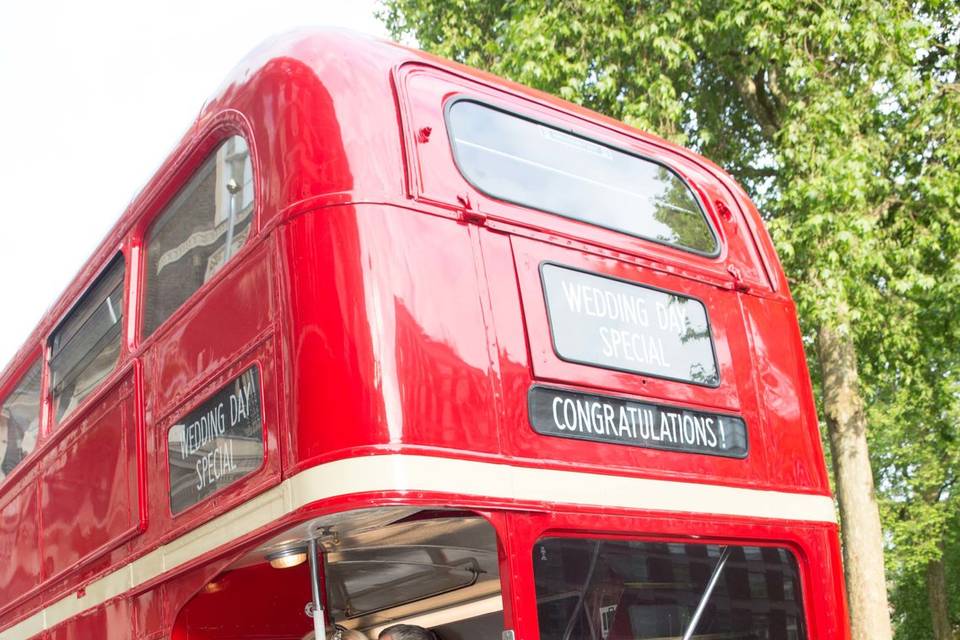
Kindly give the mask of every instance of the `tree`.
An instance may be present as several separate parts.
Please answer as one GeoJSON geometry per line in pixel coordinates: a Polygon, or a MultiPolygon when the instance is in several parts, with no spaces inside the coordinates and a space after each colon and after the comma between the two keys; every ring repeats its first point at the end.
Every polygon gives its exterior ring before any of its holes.
{"type": "MultiPolygon", "coordinates": [[[[960,325],[956,322],[960,301],[960,251],[957,209],[960,193],[956,170],[960,167],[960,139],[956,76],[958,57],[947,47],[934,46],[924,51],[916,75],[924,87],[897,111],[902,123],[890,131],[892,147],[898,152],[889,168],[888,180],[895,185],[892,208],[884,223],[887,258],[884,270],[871,275],[876,287],[887,294],[882,321],[862,333],[863,351],[870,356],[865,372],[875,463],[883,500],[882,507],[891,545],[891,571],[896,582],[897,638],[933,637],[937,640],[953,639],[957,613],[957,538],[952,534],[958,518],[956,485],[960,471],[960,441],[956,430],[960,419],[960,325]],[[918,616],[929,616],[929,630],[924,637],[915,633],[918,616]],[[890,323],[911,327],[912,331],[889,332],[890,323]],[[926,605],[920,609],[907,606],[920,601],[926,605]]],[[[938,28],[939,39],[957,42],[956,20],[950,28],[938,28]]],[[[937,21],[935,10],[925,14],[937,21]]]]}
{"type": "MultiPolygon", "coordinates": [[[[866,1],[624,0],[385,0],[382,16],[396,38],[414,38],[424,49],[550,92],[695,149],[722,165],[744,184],[760,205],[788,274],[806,338],[827,432],[840,511],[853,638],[879,640],[891,637],[883,559],[883,541],[868,446],[868,424],[885,406],[903,410],[911,401],[897,390],[904,374],[947,385],[956,371],[947,366],[934,375],[903,357],[923,350],[897,350],[897,344],[920,346],[933,327],[917,322],[923,304],[937,297],[945,315],[956,314],[956,254],[937,250],[937,235],[956,233],[958,94],[956,88],[958,7],[948,2],[918,3],[866,1]]],[[[890,439],[879,439],[885,454],[877,468],[889,515],[905,475],[890,470],[913,468],[890,439]]],[[[925,401],[910,423],[930,450],[938,440],[925,437],[948,423],[925,401]]],[[[910,508],[902,516],[909,524],[918,510],[910,508]]],[[[912,506],[912,488],[899,498],[912,506]]]]}
{"type": "MultiPolygon", "coordinates": [[[[907,573],[897,581],[891,599],[894,605],[894,619],[897,627],[896,636],[897,640],[923,640],[947,638],[951,637],[934,631],[933,617],[931,613],[925,571],[907,573]]],[[[948,586],[944,592],[944,599],[948,609],[955,613],[944,621],[948,628],[956,628],[957,618],[956,612],[960,610],[960,551],[960,543],[955,535],[948,534],[945,543],[945,550],[942,565],[945,569],[944,577],[948,586]]],[[[960,521],[954,517],[948,524],[948,530],[960,529],[960,521]]]]}

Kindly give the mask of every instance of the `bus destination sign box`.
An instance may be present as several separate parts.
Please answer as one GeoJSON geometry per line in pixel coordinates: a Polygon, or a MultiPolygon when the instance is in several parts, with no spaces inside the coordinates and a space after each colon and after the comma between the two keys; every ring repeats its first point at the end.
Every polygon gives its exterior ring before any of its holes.
{"type": "Polygon", "coordinates": [[[264,459],[259,370],[256,364],[228,383],[171,427],[168,432],[168,452],[171,509],[174,515],[199,502],[209,495],[235,482],[260,467],[264,459]]]}
{"type": "Polygon", "coordinates": [[[693,298],[618,279],[585,272],[545,262],[540,269],[554,349],[558,357],[571,362],[648,375],[706,386],[718,386],[719,376],[707,314],[703,303],[693,298]]]}
{"type": "Polygon", "coordinates": [[[737,416],[692,410],[610,396],[589,394],[537,385],[530,388],[528,400],[529,419],[534,431],[544,435],[688,453],[703,454],[744,459],[748,453],[748,437],[744,420],[737,416]]]}

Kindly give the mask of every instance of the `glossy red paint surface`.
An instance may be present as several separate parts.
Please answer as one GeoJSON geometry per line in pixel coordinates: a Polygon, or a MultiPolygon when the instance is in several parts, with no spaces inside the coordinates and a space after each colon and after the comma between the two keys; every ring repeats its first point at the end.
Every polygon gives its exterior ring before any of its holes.
{"type": "Polygon", "coordinates": [[[467,227],[414,211],[379,204],[332,208],[293,219],[287,228],[286,245],[296,258],[290,263],[314,265],[307,269],[290,269],[291,332],[299,337],[293,346],[294,404],[299,407],[293,452],[298,466],[329,457],[333,451],[362,446],[412,444],[496,455],[499,449],[488,369],[489,356],[471,240],[467,227]],[[455,302],[438,291],[465,292],[455,302]]]}
{"type": "Polygon", "coordinates": [[[43,462],[40,480],[43,564],[44,579],[53,578],[89,559],[100,551],[113,546],[140,529],[140,509],[137,482],[136,431],[133,374],[123,378],[99,400],[94,403],[74,428],[65,431],[58,445],[51,449],[43,462]]]}
{"type": "Polygon", "coordinates": [[[23,483],[18,486],[7,487],[0,510],[0,557],[6,558],[5,562],[0,563],[0,584],[4,584],[4,593],[11,597],[33,590],[40,582],[39,514],[37,482],[33,478],[28,482],[23,483]]]}
{"type": "MultiPolygon", "coordinates": [[[[15,550],[13,562],[0,562],[0,631],[64,599],[308,467],[351,456],[404,452],[549,468],[826,495],[829,489],[793,303],[761,219],[743,192],[718,168],[694,154],[554,98],[407,49],[340,33],[302,32],[266,43],[241,64],[0,378],[0,398],[10,391],[78,298],[118,250],[126,257],[124,346],[117,371],[60,425],[46,407],[39,446],[0,487],[0,551],[15,550]],[[468,185],[453,163],[443,116],[445,101],[466,94],[569,128],[667,164],[691,183],[722,243],[719,257],[706,258],[484,196],[468,185]],[[710,388],[564,362],[553,352],[537,268],[545,260],[693,296],[704,302],[711,319],[722,382],[710,388]],[[239,253],[150,336],[140,335],[145,239],[150,224],[220,141],[235,133],[247,138],[255,171],[256,215],[251,237],[239,253]],[[739,414],[749,426],[750,456],[739,460],[544,437],[530,429],[525,398],[535,382],[739,414]],[[253,362],[260,366],[265,460],[257,471],[175,517],[170,513],[167,459],[168,428],[253,362]]],[[[217,623],[233,605],[201,590],[238,552],[309,514],[387,503],[459,505],[486,513],[501,537],[506,624],[523,639],[538,637],[530,555],[534,541],[550,532],[660,538],[687,537],[787,545],[799,559],[811,638],[847,638],[836,526],[507,502],[497,498],[390,493],[337,497],[283,517],[207,557],[200,557],[58,626],[46,638],[232,637],[217,623]]],[[[233,583],[234,592],[252,601],[258,583],[271,575],[233,583]]],[[[267,625],[251,607],[246,626],[267,625]]],[[[281,631],[293,637],[301,624],[281,631]]]]}

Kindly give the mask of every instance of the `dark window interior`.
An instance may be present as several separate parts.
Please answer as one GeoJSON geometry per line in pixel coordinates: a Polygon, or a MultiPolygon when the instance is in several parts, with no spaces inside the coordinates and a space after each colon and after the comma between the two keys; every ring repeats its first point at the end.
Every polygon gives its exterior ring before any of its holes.
{"type": "Polygon", "coordinates": [[[778,548],[654,542],[552,538],[536,543],[533,556],[541,640],[651,640],[657,638],[680,638],[693,626],[692,638],[744,640],[803,640],[806,636],[796,561],[787,550],[778,548]],[[717,579],[698,620],[693,617],[715,571],[717,579]]]}

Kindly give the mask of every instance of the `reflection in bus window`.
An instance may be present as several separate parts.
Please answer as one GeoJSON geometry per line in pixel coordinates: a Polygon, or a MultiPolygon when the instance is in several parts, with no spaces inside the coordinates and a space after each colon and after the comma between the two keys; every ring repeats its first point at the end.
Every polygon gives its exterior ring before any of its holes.
{"type": "Polygon", "coordinates": [[[333,619],[350,628],[359,629],[373,639],[382,629],[399,623],[416,625],[440,631],[443,640],[499,640],[503,625],[495,531],[487,521],[474,515],[424,511],[401,515],[400,509],[379,510],[384,516],[393,511],[395,520],[374,529],[363,527],[340,537],[341,541],[326,557],[328,599],[333,619]]]}
{"type": "Polygon", "coordinates": [[[113,262],[81,299],[52,335],[50,349],[51,388],[56,417],[58,421],[66,416],[112,372],[119,358],[123,309],[123,293],[124,259],[119,254],[113,262]]]}
{"type": "Polygon", "coordinates": [[[39,427],[41,368],[39,360],[37,361],[0,405],[0,482],[13,471],[13,469],[35,448],[39,427]]]}
{"type": "Polygon", "coordinates": [[[719,249],[717,240],[691,190],[677,174],[657,163],[543,124],[468,100],[460,100],[449,109],[449,127],[458,166],[466,178],[482,191],[494,197],[700,253],[714,255],[719,249]]]}
{"type": "Polygon", "coordinates": [[[794,640],[806,639],[797,566],[791,554],[784,549],[768,547],[553,538],[536,543],[533,556],[541,640],[645,640],[657,638],[708,638],[794,640]]]}
{"type": "Polygon", "coordinates": [[[249,150],[244,139],[234,135],[218,147],[150,228],[147,245],[146,295],[144,317],[144,335],[149,335],[195,291],[215,274],[245,243],[249,234],[254,202],[253,173],[249,150]]]}

